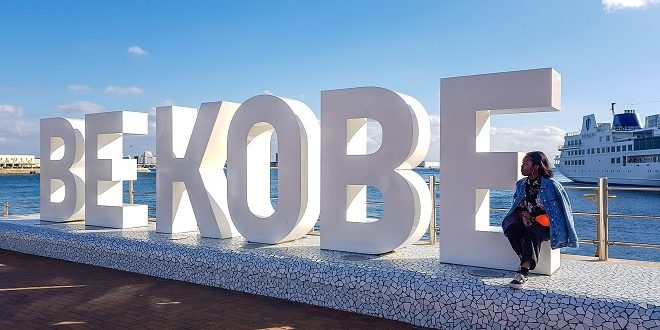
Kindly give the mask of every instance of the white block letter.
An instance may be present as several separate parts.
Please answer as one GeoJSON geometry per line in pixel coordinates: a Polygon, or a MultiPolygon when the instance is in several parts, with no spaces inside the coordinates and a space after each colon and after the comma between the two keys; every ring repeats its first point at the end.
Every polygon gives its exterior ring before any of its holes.
{"type": "Polygon", "coordinates": [[[371,254],[385,253],[418,240],[424,233],[429,223],[432,210],[430,193],[423,179],[411,170],[423,160],[428,150],[430,139],[430,125],[426,111],[420,103],[412,97],[381,88],[366,87],[322,92],[322,169],[321,248],[371,254]],[[369,219],[366,215],[366,196],[364,192],[367,185],[373,186],[381,191],[384,201],[384,211],[381,220],[369,219]],[[367,118],[374,119],[382,126],[382,146],[373,154],[365,155],[366,147],[365,129],[367,118]]]}
{"type": "Polygon", "coordinates": [[[223,169],[227,156],[227,136],[230,122],[239,104],[227,102],[202,103],[199,112],[193,108],[188,108],[172,106],[157,108],[157,153],[158,159],[157,182],[157,232],[174,233],[199,230],[202,237],[225,238],[240,236],[229,216],[227,202],[227,184],[223,169]]]}
{"type": "Polygon", "coordinates": [[[86,185],[85,189],[86,205],[85,217],[87,225],[115,228],[126,228],[147,226],[147,205],[123,205],[123,197],[122,180],[137,180],[137,159],[123,159],[123,134],[147,134],[148,126],[148,113],[118,111],[112,112],[89,114],[85,115],[86,127],[86,185]]]}
{"type": "Polygon", "coordinates": [[[40,152],[41,156],[40,185],[40,211],[42,220],[60,222],[75,220],[80,220],[84,218],[84,190],[85,168],[84,156],[85,148],[84,138],[85,130],[85,124],[83,120],[59,118],[48,118],[40,120],[40,152]]]}
{"type": "MultiPolygon", "coordinates": [[[[531,70],[450,78],[441,80],[440,142],[440,183],[441,187],[439,228],[440,262],[513,270],[518,269],[519,261],[500,227],[490,227],[489,222],[489,189],[514,189],[516,180],[520,177],[519,170],[523,154],[511,152],[490,153],[490,115],[550,111],[558,111],[560,107],[560,75],[552,69],[531,70]]],[[[544,242],[536,272],[550,274],[559,267],[559,250],[550,252],[549,244],[544,242]]]]}
{"type": "Polygon", "coordinates": [[[318,120],[307,106],[299,101],[269,95],[254,96],[240,106],[236,113],[229,129],[227,175],[230,214],[240,233],[249,241],[274,244],[299,238],[310,232],[318,218],[319,210],[319,174],[320,168],[319,139],[320,135],[318,120]],[[278,175],[278,204],[275,210],[271,205],[269,188],[270,184],[269,164],[270,156],[270,140],[273,130],[277,133],[279,154],[278,175]]]}

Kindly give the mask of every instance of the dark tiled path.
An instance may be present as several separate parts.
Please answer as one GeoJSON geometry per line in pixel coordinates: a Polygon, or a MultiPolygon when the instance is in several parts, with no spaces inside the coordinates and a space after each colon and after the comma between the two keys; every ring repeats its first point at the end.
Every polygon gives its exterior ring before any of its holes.
{"type": "Polygon", "coordinates": [[[412,329],[413,325],[277,299],[119,271],[98,267],[0,250],[0,329],[60,327],[65,328],[119,328],[162,329],[179,328],[250,329],[277,328],[292,329],[412,329]]]}

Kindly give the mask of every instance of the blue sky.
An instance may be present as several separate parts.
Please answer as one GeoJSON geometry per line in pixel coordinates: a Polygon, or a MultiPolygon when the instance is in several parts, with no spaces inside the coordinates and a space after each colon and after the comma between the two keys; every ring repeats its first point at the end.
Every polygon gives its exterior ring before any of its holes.
{"type": "MultiPolygon", "coordinates": [[[[242,102],[254,95],[269,93],[299,99],[319,114],[321,90],[366,86],[381,86],[411,95],[421,101],[432,118],[433,142],[428,159],[438,159],[439,80],[444,77],[547,67],[554,67],[562,76],[562,109],[561,113],[498,116],[493,119],[493,150],[506,151],[540,149],[554,154],[565,132],[579,129],[582,115],[596,113],[598,121],[610,121],[609,102],[617,102],[618,109],[635,108],[641,116],[660,113],[660,4],[657,0],[468,1],[137,1],[4,1],[0,2],[0,154],[24,153],[38,154],[39,118],[53,117],[81,118],[85,113],[120,110],[152,112],[156,106],[172,104],[195,107],[204,102],[220,100],[242,102]]],[[[152,126],[150,136],[128,140],[128,153],[137,154],[145,150],[156,150],[152,126]]]]}

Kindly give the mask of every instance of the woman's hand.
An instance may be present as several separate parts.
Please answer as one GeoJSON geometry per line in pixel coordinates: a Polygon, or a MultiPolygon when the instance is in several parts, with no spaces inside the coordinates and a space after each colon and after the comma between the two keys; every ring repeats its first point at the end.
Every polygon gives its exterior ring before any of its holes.
{"type": "Polygon", "coordinates": [[[521,215],[522,223],[523,221],[524,226],[528,227],[532,225],[532,218],[531,214],[527,211],[522,211],[520,215],[521,215]]]}

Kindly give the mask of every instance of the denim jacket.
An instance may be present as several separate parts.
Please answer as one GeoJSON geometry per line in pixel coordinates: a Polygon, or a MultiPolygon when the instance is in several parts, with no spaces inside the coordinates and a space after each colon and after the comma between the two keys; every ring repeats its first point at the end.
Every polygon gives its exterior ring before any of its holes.
{"type": "MultiPolygon", "coordinates": [[[[551,178],[541,177],[540,186],[540,199],[550,220],[550,240],[552,249],[567,247],[578,247],[577,236],[574,224],[570,202],[566,192],[558,181],[551,178]]],[[[517,182],[516,190],[513,196],[513,203],[509,211],[502,222],[502,227],[506,233],[506,228],[519,219],[516,219],[515,210],[525,195],[525,184],[527,179],[523,178],[517,182]]]]}

